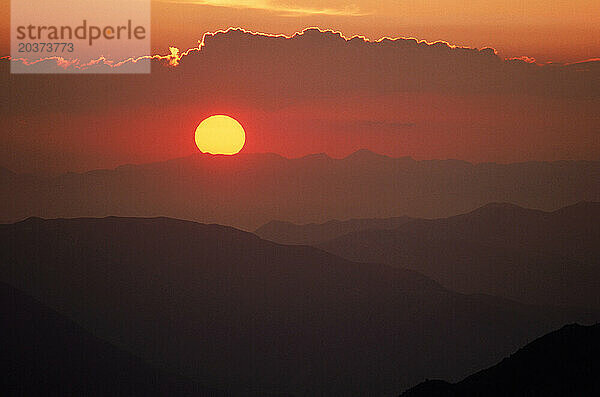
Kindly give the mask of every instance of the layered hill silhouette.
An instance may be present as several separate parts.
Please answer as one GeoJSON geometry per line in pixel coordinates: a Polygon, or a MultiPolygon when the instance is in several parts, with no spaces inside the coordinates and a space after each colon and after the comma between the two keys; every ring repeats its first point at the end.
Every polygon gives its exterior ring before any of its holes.
{"type": "Polygon", "coordinates": [[[596,396],[600,394],[600,331],[600,324],[589,326],[571,324],[535,340],[494,366],[476,373],[455,384],[437,380],[427,381],[403,393],[400,397],[418,397],[491,396],[596,396]]]}
{"type": "Polygon", "coordinates": [[[0,347],[2,354],[2,377],[0,387],[4,395],[17,396],[163,396],[171,395],[188,396],[227,396],[225,393],[205,388],[185,378],[167,373],[145,363],[138,358],[96,337],[75,323],[18,290],[4,283],[0,283],[0,306],[3,320],[0,332],[0,347]]]}
{"type": "Polygon", "coordinates": [[[166,216],[203,222],[224,224],[251,230],[275,219],[297,223],[321,223],[332,219],[375,218],[405,216],[425,218],[444,217],[466,212],[491,202],[510,202],[527,207],[553,210],[581,201],[600,201],[600,162],[580,161],[534,162],[507,164],[484,163],[475,164],[454,160],[417,161],[410,158],[392,158],[361,150],[343,159],[333,159],[323,154],[289,160],[274,154],[241,154],[230,156],[197,155],[161,163],[122,166],[112,170],[98,170],[80,174],[70,173],[54,177],[44,177],[1,172],[0,221],[15,222],[34,215],[47,218],[94,216],[166,216]]]}
{"type": "Polygon", "coordinates": [[[46,220],[34,218],[14,224],[0,226],[0,280],[15,286],[105,340],[126,349],[146,361],[210,387],[240,395],[274,393],[300,395],[392,395],[431,375],[456,381],[479,368],[486,367],[538,335],[571,321],[597,321],[597,315],[526,305],[485,295],[462,295],[450,291],[418,273],[384,265],[354,263],[309,246],[284,246],[260,239],[254,235],[228,227],[162,218],[152,219],[125,218],[46,220]]]}
{"type": "Polygon", "coordinates": [[[583,202],[551,212],[527,209],[510,204],[490,204],[468,213],[443,219],[416,219],[392,230],[366,230],[348,234],[318,245],[328,251],[356,261],[378,262],[419,271],[450,289],[466,293],[485,293],[514,299],[528,303],[586,307],[592,309],[600,308],[600,203],[583,202]]]}
{"type": "Polygon", "coordinates": [[[373,219],[353,219],[344,221],[334,220],[319,224],[315,223],[299,225],[290,222],[280,221],[272,221],[256,229],[254,233],[260,237],[268,240],[283,244],[302,245],[312,245],[328,241],[343,235],[364,230],[381,229],[394,229],[412,220],[413,219],[405,216],[400,217],[373,219]]]}

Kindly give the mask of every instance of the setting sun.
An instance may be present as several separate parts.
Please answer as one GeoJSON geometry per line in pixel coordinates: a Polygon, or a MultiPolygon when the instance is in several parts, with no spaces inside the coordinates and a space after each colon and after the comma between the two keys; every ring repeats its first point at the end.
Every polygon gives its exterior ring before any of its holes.
{"type": "Polygon", "coordinates": [[[245,132],[241,124],[233,118],[225,115],[213,115],[203,120],[196,129],[195,134],[195,142],[200,151],[204,153],[231,155],[238,153],[243,147],[245,143],[245,132]]]}

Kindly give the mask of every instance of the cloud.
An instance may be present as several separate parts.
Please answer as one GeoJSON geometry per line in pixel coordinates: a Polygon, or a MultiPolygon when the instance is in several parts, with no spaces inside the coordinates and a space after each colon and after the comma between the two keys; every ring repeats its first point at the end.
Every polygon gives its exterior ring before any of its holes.
{"type": "Polygon", "coordinates": [[[206,6],[225,7],[239,9],[261,10],[273,12],[281,16],[288,16],[292,17],[297,16],[315,15],[336,16],[347,16],[351,17],[368,15],[368,13],[363,12],[355,5],[350,5],[340,8],[320,8],[301,5],[285,4],[276,1],[262,0],[161,0],[162,2],[184,4],[189,4],[206,6]]]}
{"type": "MultiPolygon", "coordinates": [[[[98,76],[86,82],[92,90],[104,91],[109,86],[114,94],[110,103],[119,106],[125,103],[189,103],[200,98],[250,98],[260,107],[285,106],[298,100],[343,95],[389,95],[405,92],[460,95],[465,94],[520,94],[555,97],[600,97],[600,60],[577,65],[538,65],[527,58],[503,60],[492,48],[480,49],[456,46],[445,42],[426,42],[411,38],[387,38],[371,41],[359,36],[347,38],[339,32],[311,28],[290,36],[257,33],[235,28],[204,34],[198,46],[182,51],[172,46],[168,53],[149,55],[153,68],[152,75],[130,77],[98,76]],[[119,78],[120,84],[111,83],[119,78]]],[[[54,75],[37,78],[20,78],[8,73],[9,59],[1,59],[3,86],[15,86],[6,102],[19,103],[18,109],[39,108],[77,109],[81,107],[97,107],[92,98],[82,99],[79,84],[54,75]]],[[[62,59],[49,58],[39,62],[56,62],[57,69],[76,68],[93,73],[105,68],[128,68],[135,59],[117,61],[102,59],[81,63],[71,63],[62,59]]]]}
{"type": "MultiPolygon", "coordinates": [[[[86,78],[84,88],[80,78],[65,79],[58,75],[19,77],[8,73],[9,62],[23,62],[19,60],[0,59],[2,85],[13,89],[0,92],[0,99],[15,106],[2,108],[2,113],[26,112],[31,109],[73,112],[80,109],[129,105],[193,103],[201,98],[208,98],[215,103],[245,98],[261,109],[281,108],[298,101],[339,96],[363,96],[394,95],[398,93],[435,93],[443,95],[494,94],[551,97],[600,98],[600,60],[576,65],[539,65],[527,59],[503,59],[491,48],[477,49],[457,46],[442,42],[431,43],[411,38],[387,38],[371,41],[359,36],[347,38],[338,32],[311,28],[290,36],[256,33],[237,28],[230,29],[205,34],[197,47],[182,51],[172,46],[168,53],[149,55],[153,72],[148,76],[119,77],[98,75],[92,79],[86,78]],[[100,94],[110,88],[109,102],[100,94]],[[83,96],[88,91],[101,93],[91,97],[83,96]]],[[[128,68],[135,60],[112,61],[104,58],[84,63],[71,63],[62,59],[49,58],[30,65],[33,69],[44,63],[55,62],[57,71],[74,67],[92,74],[113,67],[128,68]]]]}

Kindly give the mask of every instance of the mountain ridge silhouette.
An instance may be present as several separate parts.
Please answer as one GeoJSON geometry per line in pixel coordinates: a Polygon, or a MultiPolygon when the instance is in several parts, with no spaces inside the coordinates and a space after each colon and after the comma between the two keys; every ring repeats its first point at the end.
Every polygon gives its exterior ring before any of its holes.
{"type": "Polygon", "coordinates": [[[3,325],[0,331],[0,341],[4,373],[0,382],[2,392],[8,395],[39,396],[57,395],[66,396],[106,396],[111,395],[144,396],[161,396],[168,395],[218,397],[231,396],[226,393],[204,387],[186,378],[163,371],[116,347],[96,337],[72,321],[15,288],[0,282],[0,303],[3,320],[3,325]]]}
{"type": "Polygon", "coordinates": [[[454,384],[439,380],[428,380],[402,393],[400,397],[415,397],[492,396],[596,396],[600,391],[600,381],[597,374],[600,369],[600,324],[585,326],[577,324],[570,324],[536,339],[490,368],[482,370],[454,384]]]}
{"type": "Polygon", "coordinates": [[[594,320],[597,316],[579,311],[527,305],[490,296],[458,294],[417,273],[384,265],[353,263],[313,247],[280,245],[230,227],[163,218],[145,219],[111,217],[88,219],[29,220],[0,227],[0,281],[13,285],[111,343],[125,348],[140,358],[212,388],[239,394],[348,395],[391,395],[432,373],[454,380],[490,364],[528,340],[565,322],[594,320]]]}
{"type": "Polygon", "coordinates": [[[600,202],[582,202],[550,212],[526,209],[512,204],[490,204],[470,212],[452,217],[435,219],[416,219],[390,230],[365,230],[350,233],[316,245],[328,251],[352,260],[366,262],[380,262],[416,270],[437,281],[450,289],[465,293],[487,293],[529,303],[585,307],[596,309],[600,307],[600,271],[597,265],[600,257],[600,202]]]}
{"type": "Polygon", "coordinates": [[[474,164],[457,160],[415,160],[408,158],[393,158],[362,150],[341,159],[333,159],[323,155],[290,159],[274,154],[241,153],[234,156],[197,155],[155,163],[120,166],[110,170],[95,170],[82,173],[69,173],[51,177],[18,174],[2,177],[5,188],[0,193],[0,220],[10,223],[32,216],[55,218],[117,215],[142,217],[159,216],[230,225],[247,230],[253,230],[274,219],[299,223],[321,223],[332,219],[405,217],[440,218],[470,211],[490,202],[505,201],[532,208],[552,210],[581,201],[600,201],[600,162],[583,161],[532,162],[508,164],[486,163],[474,164]]]}

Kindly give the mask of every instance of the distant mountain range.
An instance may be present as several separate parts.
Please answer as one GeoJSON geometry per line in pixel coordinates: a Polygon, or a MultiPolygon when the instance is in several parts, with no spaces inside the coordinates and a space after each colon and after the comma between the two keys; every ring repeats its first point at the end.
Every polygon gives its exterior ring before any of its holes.
{"type": "Polygon", "coordinates": [[[365,230],[348,234],[317,245],[326,250],[354,261],[382,263],[415,270],[439,282],[449,289],[465,293],[485,293],[534,304],[586,307],[592,309],[600,309],[600,203],[583,202],[551,212],[527,209],[509,204],[490,204],[468,213],[443,219],[415,219],[391,230],[365,230]]]}
{"type": "Polygon", "coordinates": [[[312,155],[297,159],[287,159],[274,154],[239,154],[235,156],[214,156],[201,154],[160,163],[121,166],[113,170],[97,170],[80,174],[70,173],[54,177],[18,175],[6,170],[0,171],[0,221],[13,222],[32,216],[39,216],[47,218],[93,216],[166,216],[203,222],[224,224],[250,230],[275,219],[296,223],[325,222],[332,219],[375,218],[402,216],[425,218],[444,217],[466,212],[491,202],[509,202],[531,208],[553,210],[581,201],[600,201],[600,162],[583,161],[532,162],[509,164],[482,163],[476,164],[455,160],[437,160],[417,161],[410,158],[393,158],[361,150],[343,159],[333,159],[323,154],[312,155]]]}
{"type": "MultiPolygon", "coordinates": [[[[111,217],[103,219],[42,220],[35,217],[15,224],[0,225],[0,280],[13,286],[80,325],[84,329],[148,362],[212,388],[240,395],[267,394],[370,396],[394,395],[429,376],[457,381],[477,369],[487,367],[537,336],[573,320],[586,323],[598,321],[599,314],[523,304],[486,295],[465,295],[452,292],[416,272],[373,263],[363,264],[349,261],[309,246],[287,246],[265,241],[254,235],[228,227],[162,218],[148,219],[111,217]]],[[[45,327],[37,328],[44,338],[45,327]]]]}
{"type": "Polygon", "coordinates": [[[550,397],[574,396],[589,397],[600,395],[600,324],[585,326],[572,324],[544,336],[530,343],[509,357],[492,367],[476,373],[455,384],[442,381],[429,380],[403,393],[400,397],[473,397],[477,396],[502,397],[508,396],[519,397],[543,396],[550,397]]]}

